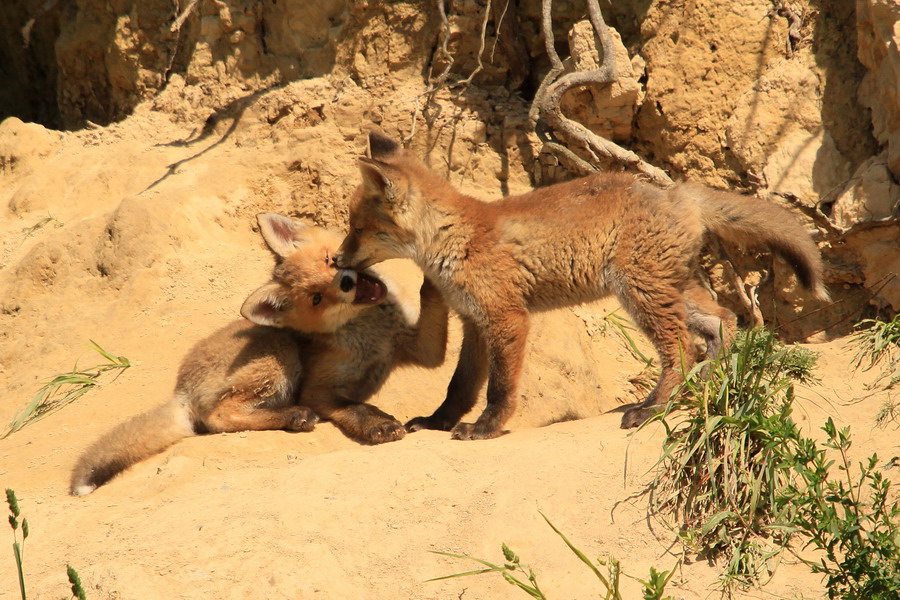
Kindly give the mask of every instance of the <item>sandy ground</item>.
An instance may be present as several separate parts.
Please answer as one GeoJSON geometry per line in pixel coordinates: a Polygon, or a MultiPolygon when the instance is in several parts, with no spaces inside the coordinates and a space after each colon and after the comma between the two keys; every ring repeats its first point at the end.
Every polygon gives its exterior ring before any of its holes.
{"type": "MultiPolygon", "coordinates": [[[[526,596],[495,575],[432,582],[428,579],[474,568],[476,564],[433,554],[445,550],[500,561],[504,541],[533,568],[551,598],[596,598],[600,589],[590,573],[543,521],[541,512],[590,557],[614,555],[628,574],[645,578],[651,566],[669,570],[681,559],[671,531],[647,518],[646,499],[639,496],[661,451],[661,427],[623,432],[617,407],[638,397],[633,382],[643,369],[605,317],[616,308],[614,301],[542,315],[535,320],[517,414],[507,435],[491,441],[457,442],[440,432],[418,432],[387,446],[367,447],[352,443],[326,422],[311,433],[259,432],[194,437],[132,468],[87,498],[67,496],[68,474],[79,453],[112,425],[164,401],[172,391],[178,362],[194,342],[234,317],[247,294],[266,280],[272,261],[252,227],[255,212],[274,210],[328,224],[341,220],[335,200],[355,184],[352,156],[360,142],[320,128],[257,135],[251,118],[233,137],[173,170],[166,166],[195,154],[198,149],[161,144],[188,137],[192,131],[153,113],[140,113],[121,125],[63,136],[9,122],[0,128],[0,145],[18,161],[0,171],[2,250],[0,332],[0,423],[4,423],[54,374],[100,362],[88,345],[91,338],[135,365],[67,407],[0,441],[0,485],[15,489],[31,532],[25,546],[25,572],[30,598],[67,598],[65,564],[77,567],[90,599],[269,598],[374,599],[521,598],[526,596]],[[309,208],[297,178],[315,171],[326,182],[309,208]]],[[[846,339],[809,346],[820,354],[817,385],[799,387],[796,417],[815,432],[828,415],[853,429],[855,455],[897,456],[896,427],[876,428],[874,416],[888,395],[865,390],[874,374],[853,372],[846,339]]],[[[402,420],[431,412],[441,401],[459,349],[459,324],[453,319],[447,363],[436,371],[398,370],[373,402],[402,420]]],[[[822,596],[819,578],[787,556],[765,589],[738,593],[739,598],[822,596]]],[[[686,599],[714,598],[718,567],[688,555],[669,585],[669,594],[686,599]]],[[[12,551],[0,556],[0,598],[18,598],[12,551]]],[[[407,265],[392,266],[413,298],[419,275],[407,265]]],[[[623,597],[639,598],[639,584],[623,577],[623,597]]],[[[472,191],[491,188],[489,180],[471,181],[472,191]]]]}

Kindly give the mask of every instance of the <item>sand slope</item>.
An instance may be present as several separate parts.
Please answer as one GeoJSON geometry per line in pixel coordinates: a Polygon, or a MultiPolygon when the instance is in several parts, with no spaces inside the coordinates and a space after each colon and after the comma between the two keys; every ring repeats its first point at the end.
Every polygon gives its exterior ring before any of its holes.
{"type": "MultiPolygon", "coordinates": [[[[613,554],[627,572],[644,578],[651,567],[671,569],[673,533],[646,520],[646,500],[637,497],[660,450],[660,427],[635,433],[619,430],[618,405],[638,399],[642,366],[604,317],[617,308],[613,301],[541,315],[534,322],[518,412],[506,437],[484,442],[453,442],[446,433],[420,432],[379,448],[358,446],[324,423],[311,433],[257,432],[192,438],[137,466],[85,499],[67,496],[68,474],[79,452],[115,423],[164,401],[173,387],[177,363],[194,342],[236,316],[244,297],[266,280],[273,261],[253,229],[256,212],[273,210],[329,226],[343,222],[342,198],[356,183],[354,159],[362,146],[362,133],[343,137],[335,127],[270,128],[249,113],[231,135],[223,124],[212,139],[188,145],[172,144],[197,132],[145,106],[129,119],[105,129],[59,134],[9,119],[0,126],[0,149],[13,160],[0,174],[0,324],[0,423],[6,423],[53,374],[98,363],[88,340],[129,358],[135,366],[62,410],[0,442],[0,485],[15,489],[32,530],[24,553],[30,598],[66,598],[65,563],[78,568],[90,598],[366,598],[523,598],[497,576],[425,582],[475,565],[431,554],[432,550],[463,552],[498,561],[504,541],[538,572],[542,586],[555,598],[595,598],[598,588],[587,571],[541,519],[540,510],[591,557],[613,554]]],[[[874,416],[887,394],[864,395],[872,374],[852,373],[846,340],[813,346],[821,354],[821,385],[800,389],[797,415],[815,430],[829,413],[854,429],[857,453],[897,454],[896,427],[874,429],[874,416]]],[[[430,412],[440,403],[458,352],[460,326],[454,318],[447,364],[434,371],[407,369],[397,372],[373,402],[403,420],[430,412]]],[[[717,579],[716,565],[691,561],[673,579],[670,592],[678,598],[707,598],[717,579]]],[[[766,591],[791,597],[820,595],[817,578],[787,557],[766,591]]],[[[0,598],[17,598],[12,553],[0,557],[0,598]]],[[[413,299],[421,276],[408,263],[390,266],[413,299]]],[[[472,193],[495,192],[489,172],[462,184],[472,193]]],[[[637,597],[638,584],[625,578],[626,598],[637,597]]]]}

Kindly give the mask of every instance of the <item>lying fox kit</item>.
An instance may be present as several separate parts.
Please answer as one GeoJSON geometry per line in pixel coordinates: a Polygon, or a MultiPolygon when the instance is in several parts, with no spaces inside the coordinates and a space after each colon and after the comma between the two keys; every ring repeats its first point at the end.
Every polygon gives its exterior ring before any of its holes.
{"type": "Polygon", "coordinates": [[[311,431],[320,417],[332,420],[346,435],[362,443],[382,443],[402,438],[406,431],[395,418],[364,402],[381,387],[393,367],[405,363],[434,366],[442,363],[446,346],[447,310],[438,293],[427,283],[422,286],[419,323],[413,325],[408,317],[416,308],[399,303],[388,284],[372,271],[337,270],[331,258],[341,239],[340,234],[302,224],[273,213],[258,215],[261,235],[279,260],[271,281],[250,295],[240,311],[247,320],[235,321],[197,343],[182,362],[173,396],[168,402],[113,429],[86,450],[73,469],[70,491],[74,495],[87,495],[128,467],[163,450],[182,438],[199,434],[251,430],[311,431]]]}
{"type": "Polygon", "coordinates": [[[456,439],[479,439],[497,437],[515,409],[516,392],[528,333],[528,312],[579,304],[615,294],[659,352],[662,370],[658,383],[643,404],[624,413],[622,427],[635,427],[654,414],[653,407],[666,402],[681,379],[681,365],[692,366],[696,352],[689,331],[704,337],[713,355],[725,343],[735,322],[734,315],[714,301],[696,278],[696,266],[704,235],[708,232],[742,245],[766,247],[789,262],[803,283],[820,298],[827,298],[818,249],[791,213],[759,199],[685,183],[664,191],[626,174],[601,173],[487,203],[462,194],[394,141],[373,133],[369,139],[371,158],[361,159],[362,183],[350,201],[350,230],[335,260],[339,266],[363,269],[389,258],[412,258],[463,319],[464,335],[458,366],[450,382],[445,402],[430,416],[415,418],[406,425],[409,431],[423,428],[450,430],[456,439]],[[486,409],[474,423],[458,422],[474,405],[485,380],[488,384],[486,409]]]}

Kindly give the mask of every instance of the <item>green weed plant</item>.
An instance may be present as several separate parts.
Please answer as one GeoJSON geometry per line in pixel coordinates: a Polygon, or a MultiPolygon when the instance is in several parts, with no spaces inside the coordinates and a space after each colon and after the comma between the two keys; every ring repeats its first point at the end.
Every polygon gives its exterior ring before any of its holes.
{"type": "Polygon", "coordinates": [[[783,456],[797,476],[781,494],[778,504],[792,533],[805,539],[805,548],[811,547],[818,551],[816,560],[804,560],[814,572],[824,574],[829,599],[854,600],[895,600],[900,597],[900,504],[892,499],[891,482],[877,469],[878,457],[874,454],[854,469],[847,457],[852,443],[848,428],[838,429],[830,417],[823,428],[827,438],[822,449],[811,440],[803,438],[795,454],[783,456]]]}

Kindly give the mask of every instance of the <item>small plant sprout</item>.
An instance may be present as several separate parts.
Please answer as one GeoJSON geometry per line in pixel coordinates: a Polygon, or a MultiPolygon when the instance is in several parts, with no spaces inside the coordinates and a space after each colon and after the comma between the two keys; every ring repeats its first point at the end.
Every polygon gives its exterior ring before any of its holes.
{"type": "Polygon", "coordinates": [[[435,581],[453,578],[497,572],[509,583],[524,591],[533,598],[543,600],[547,598],[540,589],[535,574],[531,568],[521,564],[519,557],[504,543],[501,548],[505,561],[501,566],[486,560],[463,554],[459,554],[441,551],[433,551],[434,553],[455,558],[472,560],[484,566],[484,568],[433,578],[426,581],[435,581]]]}
{"type": "MultiPolygon", "coordinates": [[[[531,597],[540,600],[548,600],[548,596],[541,590],[534,572],[530,567],[522,564],[519,556],[503,542],[501,549],[505,562],[500,566],[489,561],[467,555],[433,550],[434,553],[455,558],[472,560],[484,566],[484,568],[433,578],[427,581],[434,581],[490,573],[500,573],[504,580],[520,589],[531,597]]],[[[620,578],[623,574],[618,560],[612,557],[598,558],[595,564],[562,533],[542,512],[541,515],[554,532],[559,536],[570,550],[586,565],[599,581],[604,590],[600,597],[604,600],[623,600],[620,590],[620,578]],[[601,571],[600,567],[605,567],[606,575],[601,571]]],[[[659,572],[652,568],[650,576],[646,581],[626,575],[642,584],[642,599],[647,600],[675,600],[670,596],[664,596],[664,589],[675,570],[659,572]]]]}
{"type": "Polygon", "coordinates": [[[86,596],[79,576],[76,570],[71,565],[67,565],[67,571],[68,579],[71,585],[72,596],[80,600],[86,600],[86,596]]]}
{"type": "Polygon", "coordinates": [[[900,416],[900,401],[893,398],[887,398],[882,404],[875,418],[876,424],[881,427],[885,427],[890,420],[896,422],[900,416]]]}
{"type": "Polygon", "coordinates": [[[20,592],[22,600],[27,600],[25,586],[23,564],[24,546],[25,540],[29,534],[28,520],[23,517],[20,519],[21,514],[15,493],[12,489],[6,488],[6,494],[7,502],[10,513],[8,520],[13,532],[14,541],[13,548],[17,567],[20,592]],[[19,537],[21,531],[21,542],[19,537]]]}
{"type": "Polygon", "coordinates": [[[41,219],[33,225],[25,228],[22,230],[23,234],[23,238],[22,243],[41,229],[51,223],[56,223],[57,227],[61,227],[63,224],[55,218],[49,215],[41,219]]]}

